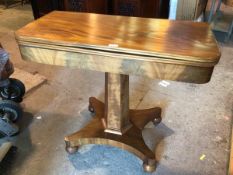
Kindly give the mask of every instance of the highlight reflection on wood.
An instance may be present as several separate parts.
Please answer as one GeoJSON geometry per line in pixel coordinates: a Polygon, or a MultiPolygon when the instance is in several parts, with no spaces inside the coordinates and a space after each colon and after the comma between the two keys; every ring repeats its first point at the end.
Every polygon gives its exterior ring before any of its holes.
{"type": "Polygon", "coordinates": [[[97,49],[98,48],[102,51],[113,51],[127,53],[136,53],[142,55],[151,55],[152,57],[159,56],[157,57],[175,58],[178,60],[195,61],[212,63],[216,63],[219,58],[219,50],[212,32],[210,26],[206,23],[186,21],[173,21],[158,19],[143,18],[105,15],[86,13],[80,13],[55,11],[27,25],[16,32],[16,36],[19,41],[28,41],[40,43],[44,43],[46,45],[51,45],[70,47],[76,48],[77,47],[97,49]],[[118,44],[117,48],[113,47],[109,47],[109,44],[118,44]]]}
{"type": "Polygon", "coordinates": [[[145,125],[151,121],[155,124],[161,123],[161,108],[156,108],[141,110],[129,110],[129,75],[138,75],[153,78],[164,79],[196,83],[205,83],[209,81],[214,67],[217,63],[220,57],[220,52],[214,37],[208,24],[183,21],[174,21],[155,19],[146,19],[133,17],[111,16],[95,14],[67,12],[57,12],[55,11],[27,25],[16,32],[16,37],[20,50],[23,59],[40,63],[106,72],[105,89],[105,104],[91,96],[90,100],[89,111],[95,112],[95,116],[88,125],[79,131],[69,136],[65,137],[66,149],[69,153],[75,152],[80,145],[89,144],[106,144],[118,147],[127,150],[142,159],[145,171],[151,172],[155,170],[156,166],[156,162],[155,153],[146,146],[142,137],[142,131],[145,125]]]}
{"type": "Polygon", "coordinates": [[[213,34],[209,25],[205,23],[196,23],[188,21],[173,21],[156,19],[103,15],[97,14],[66,12],[55,11],[27,25],[16,32],[16,36],[21,52],[23,59],[46,64],[56,65],[115,73],[139,75],[154,78],[199,83],[203,83],[208,82],[211,76],[214,65],[219,61],[220,53],[213,34]]]}

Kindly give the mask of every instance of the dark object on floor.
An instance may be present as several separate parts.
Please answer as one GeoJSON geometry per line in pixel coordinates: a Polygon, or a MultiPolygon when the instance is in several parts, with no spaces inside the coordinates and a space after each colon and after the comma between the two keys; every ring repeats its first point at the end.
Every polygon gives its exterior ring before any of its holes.
{"type": "Polygon", "coordinates": [[[19,80],[11,78],[8,77],[14,72],[14,68],[9,58],[9,54],[3,49],[0,46],[0,95],[4,101],[5,99],[9,100],[12,100],[16,102],[21,102],[22,100],[22,98],[25,93],[25,87],[23,83],[19,80]]]}
{"type": "Polygon", "coordinates": [[[15,153],[16,155],[17,148],[13,146],[12,145],[10,142],[6,142],[2,144],[0,148],[0,175],[6,175],[8,170],[9,170],[11,166],[14,159],[15,153]]]}
{"type": "Polygon", "coordinates": [[[20,118],[22,115],[22,110],[19,104],[15,103],[14,101],[4,100],[2,101],[0,101],[0,132],[2,135],[3,136],[12,136],[18,133],[19,132],[19,128],[18,127],[14,122],[16,122],[18,118],[20,118]]]}
{"type": "Polygon", "coordinates": [[[16,79],[8,77],[14,72],[14,68],[13,65],[9,59],[9,55],[5,50],[1,48],[1,44],[0,47],[0,96],[2,97],[2,101],[0,101],[0,132],[2,136],[11,136],[16,134],[20,131],[19,130],[18,126],[13,123],[19,118],[22,116],[22,110],[19,104],[15,103],[17,102],[21,102],[22,98],[25,93],[25,88],[24,84],[20,81],[16,79]]]}
{"type": "Polygon", "coordinates": [[[13,78],[9,78],[9,76],[14,72],[14,68],[9,58],[9,54],[3,49],[2,49],[0,45],[0,96],[1,96],[3,100],[11,100],[17,102],[21,102],[22,100],[22,98],[25,93],[25,87],[23,83],[19,80],[13,78]]]}
{"type": "Polygon", "coordinates": [[[6,85],[2,87],[0,87],[0,96],[1,96],[3,100],[11,100],[17,102],[21,102],[22,100],[23,95],[24,97],[25,91],[25,87],[24,85],[20,80],[12,78],[9,78],[7,85],[6,85]]]}

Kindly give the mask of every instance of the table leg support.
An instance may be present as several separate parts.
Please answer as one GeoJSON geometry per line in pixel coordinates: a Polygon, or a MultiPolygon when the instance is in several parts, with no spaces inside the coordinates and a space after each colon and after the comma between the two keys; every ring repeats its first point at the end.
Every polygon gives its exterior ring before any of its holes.
{"type": "MultiPolygon", "coordinates": [[[[114,97],[104,98],[111,100],[106,100],[106,104],[93,97],[90,97],[89,102],[89,111],[94,113],[95,115],[91,120],[84,128],[77,132],[69,136],[65,137],[66,149],[68,153],[73,153],[78,150],[78,147],[82,145],[91,144],[109,145],[117,147],[128,151],[132,153],[138,157],[143,161],[143,166],[145,171],[149,172],[153,172],[156,167],[156,162],[155,153],[150,150],[145,143],[142,136],[142,131],[147,123],[151,121],[155,124],[161,123],[161,108],[158,107],[149,109],[139,110],[135,110],[123,109],[129,106],[126,101],[128,98],[127,90],[128,86],[128,78],[121,75],[120,74],[118,79],[116,75],[113,75],[114,79],[113,84],[119,82],[120,85],[115,88],[111,85],[106,87],[108,91],[107,95],[114,94],[114,97]],[[116,89],[120,91],[120,93],[111,93],[111,89],[116,89]],[[110,110],[107,108],[115,105],[110,101],[115,101],[116,107],[110,110]]],[[[110,81],[106,81],[107,83],[110,81]]]]}

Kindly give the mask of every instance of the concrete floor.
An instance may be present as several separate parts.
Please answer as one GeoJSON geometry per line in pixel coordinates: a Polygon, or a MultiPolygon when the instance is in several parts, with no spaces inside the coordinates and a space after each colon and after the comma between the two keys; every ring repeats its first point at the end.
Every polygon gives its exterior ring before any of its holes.
{"type": "MultiPolygon", "coordinates": [[[[125,174],[130,175],[140,175],[145,174],[142,169],[141,162],[138,158],[127,152],[113,147],[92,145],[81,147],[77,154],[70,156],[65,153],[63,137],[83,127],[91,117],[87,109],[89,96],[94,96],[103,99],[104,89],[104,73],[81,70],[72,70],[60,67],[56,67],[26,62],[21,60],[19,51],[14,38],[14,31],[33,20],[30,5],[24,5],[5,10],[0,5],[0,41],[6,50],[10,52],[15,67],[21,68],[29,72],[38,72],[48,78],[48,82],[33,92],[27,95],[22,103],[25,112],[23,117],[18,123],[21,129],[20,135],[10,138],[0,139],[0,143],[6,140],[12,140],[18,148],[16,157],[7,174],[14,175],[109,175],[125,174]]],[[[149,147],[155,150],[157,159],[159,163],[155,175],[224,175],[227,171],[230,143],[230,135],[233,110],[233,45],[231,41],[227,44],[221,44],[222,54],[221,60],[214,70],[210,83],[200,85],[168,81],[170,84],[166,87],[161,86],[158,80],[153,80],[142,77],[130,76],[130,107],[140,109],[161,106],[163,110],[163,122],[156,127],[149,123],[143,133],[144,138],[149,147]],[[204,159],[200,160],[201,155],[205,155],[204,159]]]]}

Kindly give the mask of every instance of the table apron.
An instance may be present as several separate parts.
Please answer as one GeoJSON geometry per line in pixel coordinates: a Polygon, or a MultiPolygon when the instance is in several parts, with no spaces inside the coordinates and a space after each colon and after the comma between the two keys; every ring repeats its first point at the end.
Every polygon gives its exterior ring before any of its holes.
{"type": "Polygon", "coordinates": [[[148,77],[154,79],[158,79],[180,81],[194,83],[205,83],[209,81],[212,74],[213,68],[215,66],[210,66],[210,67],[187,65],[179,61],[171,63],[165,61],[163,62],[150,59],[133,59],[129,57],[122,55],[122,58],[111,56],[100,55],[91,53],[89,54],[85,53],[73,52],[58,50],[36,47],[21,45],[19,45],[20,51],[23,59],[35,62],[52,65],[63,66],[71,68],[83,69],[90,70],[113,73],[129,75],[136,75],[148,77]]]}

